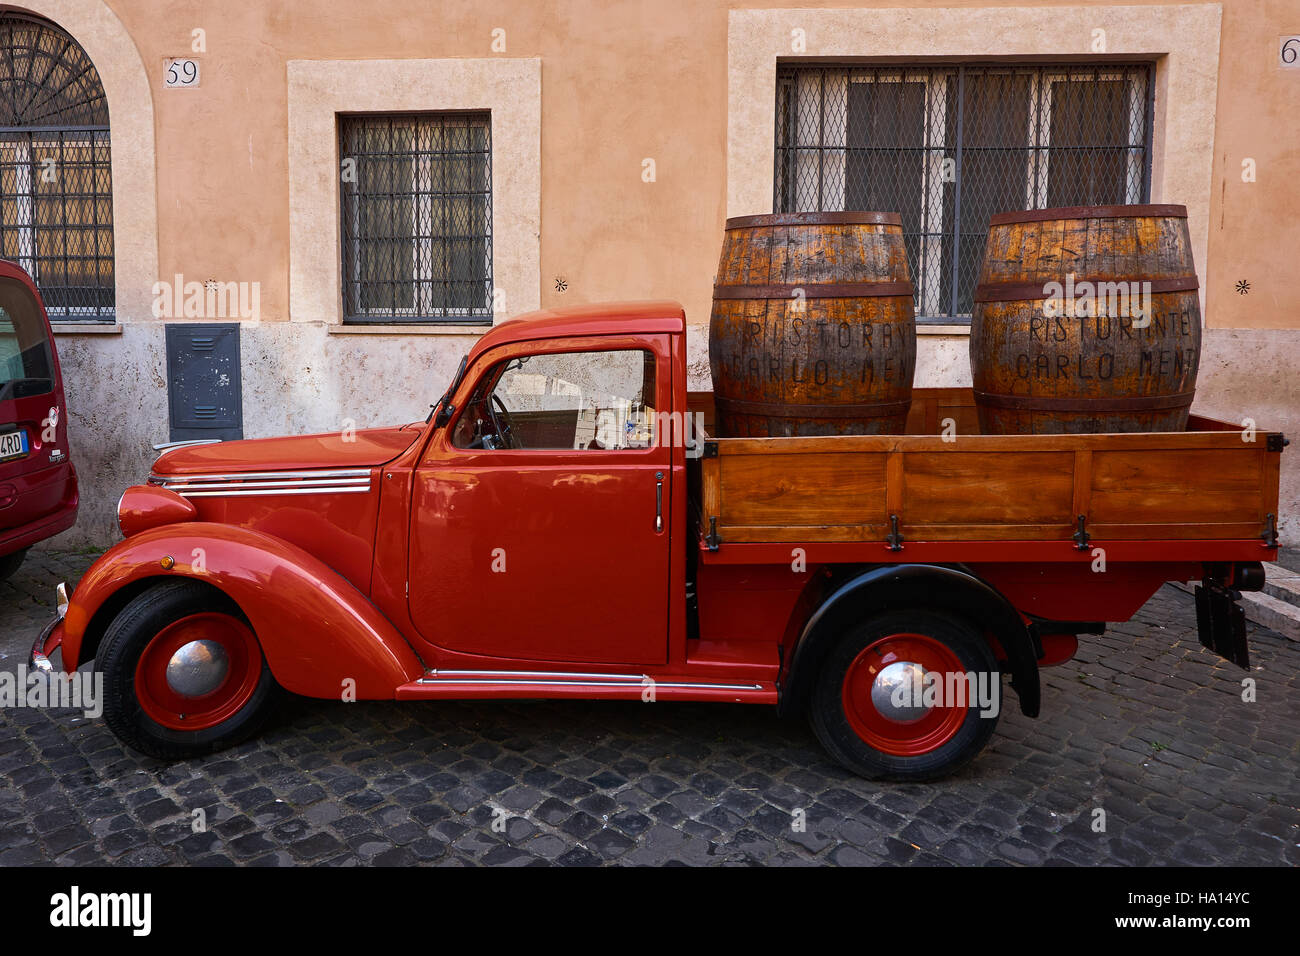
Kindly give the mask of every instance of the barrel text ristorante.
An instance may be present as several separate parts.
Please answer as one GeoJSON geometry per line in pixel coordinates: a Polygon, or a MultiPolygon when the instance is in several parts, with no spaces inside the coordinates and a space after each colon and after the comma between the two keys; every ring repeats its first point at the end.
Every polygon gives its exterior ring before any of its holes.
{"type": "Polygon", "coordinates": [[[896,213],[856,212],[848,213],[794,213],[728,219],[715,287],[710,332],[710,362],[721,434],[729,436],[789,436],[835,434],[902,434],[910,405],[916,350],[913,298],[900,217],[896,213]]]}
{"type": "Polygon", "coordinates": [[[970,346],[972,376],[981,429],[985,433],[1178,432],[1186,427],[1200,357],[1201,317],[1185,207],[1170,205],[1120,205],[1033,210],[992,216],[980,281],[975,293],[970,346]]]}

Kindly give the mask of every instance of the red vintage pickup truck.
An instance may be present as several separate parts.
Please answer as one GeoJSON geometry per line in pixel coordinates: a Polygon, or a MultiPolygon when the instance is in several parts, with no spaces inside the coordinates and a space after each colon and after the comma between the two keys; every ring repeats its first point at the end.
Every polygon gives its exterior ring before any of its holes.
{"type": "Polygon", "coordinates": [[[276,690],[333,699],[574,698],[767,704],[806,715],[831,756],[866,777],[923,780],[949,773],[975,757],[994,731],[1004,675],[1026,715],[1040,712],[1039,669],[1069,660],[1081,635],[1127,619],[1166,581],[1197,581],[1202,642],[1244,666],[1248,657],[1237,591],[1262,587],[1262,561],[1275,557],[1280,436],[1195,417],[1182,434],[980,436],[969,389],[918,390],[906,435],[712,439],[708,396],[687,393],[685,315],[674,302],[555,309],[501,324],[480,338],[426,422],[391,428],[175,448],[159,457],[147,482],[125,490],[118,512],[124,539],[93,564],[36,644],[32,660],[46,670],[58,646],[67,671],[92,661],[106,676],[105,721],[124,742],[164,760],[203,754],[252,735],[266,718],[276,690]]]}

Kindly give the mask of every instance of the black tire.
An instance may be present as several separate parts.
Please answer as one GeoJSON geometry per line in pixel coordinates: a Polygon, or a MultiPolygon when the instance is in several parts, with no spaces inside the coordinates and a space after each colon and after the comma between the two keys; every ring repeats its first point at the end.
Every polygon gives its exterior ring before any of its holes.
{"type": "Polygon", "coordinates": [[[1002,699],[1000,670],[995,656],[979,632],[966,620],[937,611],[916,609],[883,612],[849,629],[824,659],[810,703],[809,716],[815,734],[831,756],[845,768],[868,779],[918,782],[932,780],[951,774],[973,760],[994,733],[1002,699]],[[882,638],[907,633],[923,635],[944,645],[960,661],[964,672],[989,674],[989,686],[997,688],[998,712],[982,717],[979,701],[970,701],[964,721],[948,741],[926,753],[905,756],[884,752],[868,744],[852,726],[845,712],[843,693],[844,682],[850,666],[864,649],[882,638]]]}
{"type": "Polygon", "coordinates": [[[115,735],[129,746],[149,756],[169,761],[193,758],[230,747],[256,734],[271,716],[280,691],[259,648],[261,671],[254,691],[242,708],[224,721],[206,729],[191,731],[171,729],[151,719],[142,708],[135,691],[136,667],[147,646],[162,629],[184,617],[197,613],[214,612],[232,615],[248,626],[248,621],[233,600],[215,589],[197,581],[179,580],[153,586],[127,603],[108,626],[96,654],[96,669],[105,673],[103,718],[115,735]]]}
{"type": "Polygon", "coordinates": [[[25,548],[11,554],[0,557],[0,581],[5,580],[14,574],[20,567],[24,561],[29,549],[25,548]]]}

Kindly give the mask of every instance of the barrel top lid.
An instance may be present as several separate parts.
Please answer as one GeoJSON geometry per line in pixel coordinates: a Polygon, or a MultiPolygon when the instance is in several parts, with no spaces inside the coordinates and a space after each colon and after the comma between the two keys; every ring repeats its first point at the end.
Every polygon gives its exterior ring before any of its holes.
{"type": "Polygon", "coordinates": [[[818,225],[841,224],[902,225],[901,214],[891,212],[858,211],[847,212],[807,212],[757,215],[731,218],[726,221],[726,230],[757,227],[818,225]]]}
{"type": "Polygon", "coordinates": [[[991,215],[990,226],[1038,221],[1142,217],[1187,218],[1187,208],[1183,205],[1157,204],[1153,205],[1115,205],[1062,207],[1034,210],[1008,212],[991,215]]]}

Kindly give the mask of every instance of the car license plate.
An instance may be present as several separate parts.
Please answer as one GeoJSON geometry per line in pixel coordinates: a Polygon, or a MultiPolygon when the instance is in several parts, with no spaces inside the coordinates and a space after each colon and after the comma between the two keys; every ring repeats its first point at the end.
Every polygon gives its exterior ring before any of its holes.
{"type": "Polygon", "coordinates": [[[25,457],[29,451],[28,439],[25,431],[20,430],[0,433],[0,462],[25,457]]]}

